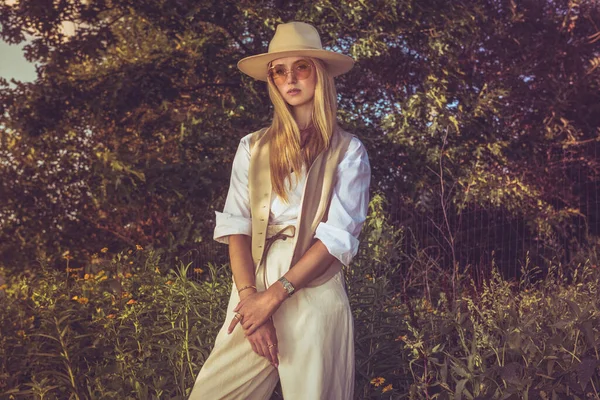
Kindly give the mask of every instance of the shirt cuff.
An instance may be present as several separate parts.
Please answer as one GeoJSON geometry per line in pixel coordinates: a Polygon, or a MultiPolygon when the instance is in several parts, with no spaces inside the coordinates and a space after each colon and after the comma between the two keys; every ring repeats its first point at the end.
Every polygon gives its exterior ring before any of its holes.
{"type": "Polygon", "coordinates": [[[238,234],[242,234],[250,236],[252,231],[251,224],[251,220],[242,216],[233,215],[228,213],[215,212],[216,216],[216,224],[214,232],[213,239],[220,243],[229,244],[229,235],[238,234]]]}
{"type": "Polygon", "coordinates": [[[339,260],[343,265],[348,266],[358,250],[359,240],[347,231],[328,224],[320,222],[315,232],[315,238],[320,240],[326,247],[330,254],[339,260]]]}

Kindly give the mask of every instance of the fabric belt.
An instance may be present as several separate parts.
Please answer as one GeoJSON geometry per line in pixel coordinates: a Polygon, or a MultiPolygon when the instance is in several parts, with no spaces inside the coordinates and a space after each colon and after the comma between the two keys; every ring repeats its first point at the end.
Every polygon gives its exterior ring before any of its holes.
{"type": "Polygon", "coordinates": [[[258,277],[259,270],[262,268],[263,282],[265,291],[268,288],[267,283],[267,264],[268,254],[271,246],[278,240],[286,240],[289,238],[294,238],[296,233],[296,225],[268,225],[266,239],[264,247],[264,252],[260,263],[257,267],[256,272],[256,277],[258,277]]]}

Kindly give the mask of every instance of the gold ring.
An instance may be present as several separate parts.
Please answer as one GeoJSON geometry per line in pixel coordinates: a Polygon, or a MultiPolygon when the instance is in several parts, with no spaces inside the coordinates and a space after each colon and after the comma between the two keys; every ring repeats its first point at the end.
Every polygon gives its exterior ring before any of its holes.
{"type": "Polygon", "coordinates": [[[239,313],[235,313],[234,318],[241,322],[243,317],[244,316],[239,313]]]}

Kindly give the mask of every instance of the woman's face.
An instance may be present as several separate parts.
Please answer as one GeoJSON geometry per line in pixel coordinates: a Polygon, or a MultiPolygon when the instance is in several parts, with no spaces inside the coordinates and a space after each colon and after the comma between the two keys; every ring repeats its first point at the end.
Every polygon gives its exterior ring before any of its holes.
{"type": "Polygon", "coordinates": [[[269,73],[273,82],[286,102],[293,107],[304,105],[311,102],[314,97],[316,82],[316,73],[314,64],[308,57],[285,57],[273,60],[269,73]]]}

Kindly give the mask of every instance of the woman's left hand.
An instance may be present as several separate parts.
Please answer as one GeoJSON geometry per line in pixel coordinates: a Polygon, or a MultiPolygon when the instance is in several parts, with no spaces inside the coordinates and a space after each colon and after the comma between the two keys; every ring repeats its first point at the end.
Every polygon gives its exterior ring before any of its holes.
{"type": "Polygon", "coordinates": [[[255,293],[240,301],[240,303],[235,307],[234,311],[238,315],[240,315],[241,321],[234,317],[228,329],[228,333],[232,332],[236,325],[240,322],[245,331],[245,336],[251,335],[259,327],[272,316],[279,306],[278,302],[269,291],[255,293]]]}

